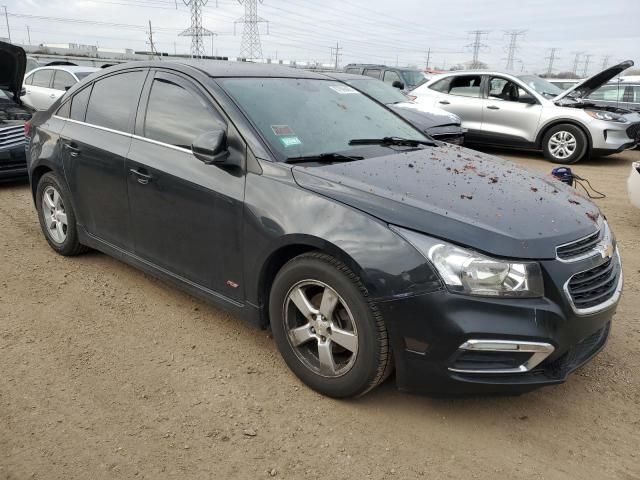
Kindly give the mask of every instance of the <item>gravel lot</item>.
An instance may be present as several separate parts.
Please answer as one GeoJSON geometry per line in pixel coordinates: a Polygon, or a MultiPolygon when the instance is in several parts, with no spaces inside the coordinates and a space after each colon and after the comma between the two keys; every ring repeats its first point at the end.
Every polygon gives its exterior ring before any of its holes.
{"type": "MultiPolygon", "coordinates": [[[[97,252],[70,259],[54,255],[42,237],[27,184],[0,185],[0,479],[94,479],[102,478],[277,479],[448,478],[640,479],[640,320],[640,211],[632,209],[626,198],[626,179],[632,160],[640,160],[640,150],[577,165],[574,170],[608,195],[598,201],[615,229],[625,265],[626,285],[608,347],[591,363],[573,375],[568,383],[518,397],[436,399],[398,393],[391,381],[358,401],[338,401],[325,398],[304,387],[285,367],[268,332],[255,330],[222,311],[97,252]]],[[[547,173],[552,167],[539,155],[515,155],[492,151],[547,173]]]]}

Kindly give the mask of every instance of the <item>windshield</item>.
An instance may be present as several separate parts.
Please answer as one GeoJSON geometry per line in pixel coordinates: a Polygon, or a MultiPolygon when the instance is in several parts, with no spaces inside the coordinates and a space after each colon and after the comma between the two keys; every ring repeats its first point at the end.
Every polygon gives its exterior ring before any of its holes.
{"type": "Polygon", "coordinates": [[[407,85],[412,87],[416,87],[427,81],[427,80],[422,72],[414,70],[401,70],[404,80],[407,85]]]}
{"type": "Polygon", "coordinates": [[[562,93],[562,89],[537,76],[533,75],[523,75],[518,78],[525,83],[539,94],[550,97],[554,97],[562,93]]]}
{"type": "Polygon", "coordinates": [[[76,71],[74,73],[78,79],[79,80],[81,80],[95,72],[93,71],[76,71]]]}
{"type": "Polygon", "coordinates": [[[399,137],[423,141],[428,139],[402,119],[348,85],[335,81],[283,78],[228,78],[218,80],[227,93],[232,97],[277,154],[283,159],[312,156],[316,156],[325,153],[342,152],[346,154],[361,147],[349,145],[349,140],[364,138],[399,137]]]}
{"type": "Polygon", "coordinates": [[[407,97],[398,89],[391,86],[381,81],[374,79],[361,79],[356,80],[350,80],[346,82],[358,90],[373,98],[380,103],[387,104],[403,103],[408,101],[407,97]]]}

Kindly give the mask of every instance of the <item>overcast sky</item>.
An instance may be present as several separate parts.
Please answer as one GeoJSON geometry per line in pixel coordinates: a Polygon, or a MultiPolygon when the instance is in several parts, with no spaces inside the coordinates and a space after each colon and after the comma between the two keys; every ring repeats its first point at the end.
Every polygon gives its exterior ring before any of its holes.
{"type": "MultiPolygon", "coordinates": [[[[546,70],[546,57],[550,48],[560,48],[553,71],[572,70],[576,50],[591,54],[589,74],[599,70],[606,55],[611,55],[610,64],[628,58],[640,63],[640,0],[481,0],[460,0],[448,2],[429,0],[265,0],[259,7],[259,15],[269,21],[269,35],[265,24],[260,25],[264,57],[330,63],[331,49],[338,42],[343,49],[341,63],[362,62],[424,66],[428,47],[432,49],[431,66],[448,66],[470,60],[471,30],[489,30],[480,59],[495,68],[504,68],[506,60],[506,30],[527,30],[519,40],[516,68],[537,71],[546,70]]],[[[5,0],[13,41],[26,42],[28,24],[32,43],[84,43],[116,48],[148,49],[144,27],[151,19],[157,50],[169,52],[189,53],[191,39],[176,35],[190,25],[190,12],[181,0],[169,0],[5,0]],[[14,14],[98,21],[121,24],[117,27],[39,19],[14,14]]],[[[213,51],[220,55],[236,57],[240,48],[242,24],[234,37],[234,20],[244,15],[244,7],[236,0],[209,1],[204,10],[204,26],[219,34],[213,40],[213,51]]],[[[6,26],[0,21],[0,36],[6,36],[6,26]]],[[[211,53],[211,38],[206,38],[207,53],[211,53]]]]}

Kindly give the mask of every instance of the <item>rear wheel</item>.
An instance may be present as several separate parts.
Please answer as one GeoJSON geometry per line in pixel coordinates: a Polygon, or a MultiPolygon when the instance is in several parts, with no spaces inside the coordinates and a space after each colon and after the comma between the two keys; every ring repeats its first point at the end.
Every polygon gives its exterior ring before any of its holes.
{"type": "Polygon", "coordinates": [[[587,152],[588,146],[588,141],[584,132],[579,128],[570,124],[561,124],[553,127],[546,133],[543,139],[543,151],[546,158],[551,162],[563,164],[574,164],[583,158],[587,152]]]}
{"type": "Polygon", "coordinates": [[[330,256],[318,252],[299,256],[287,263],[277,275],[272,287],[270,298],[270,314],[272,331],[278,347],[289,368],[308,386],[323,394],[338,398],[362,395],[381,383],[390,373],[392,366],[390,348],[386,328],[377,308],[366,299],[366,290],[358,278],[345,264],[330,256]]]}
{"type": "Polygon", "coordinates": [[[70,195],[62,183],[53,173],[48,173],[42,176],[38,184],[36,195],[36,204],[41,228],[48,243],[57,253],[66,256],[71,256],[86,252],[88,248],[79,243],[76,222],[75,214],[70,201],[70,195]]]}

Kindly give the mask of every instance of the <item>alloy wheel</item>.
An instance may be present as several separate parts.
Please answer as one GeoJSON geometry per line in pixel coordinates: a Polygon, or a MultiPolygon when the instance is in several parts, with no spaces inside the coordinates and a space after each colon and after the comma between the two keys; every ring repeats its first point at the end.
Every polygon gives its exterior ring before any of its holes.
{"type": "Polygon", "coordinates": [[[577,141],[574,135],[567,131],[557,131],[549,140],[549,150],[553,157],[562,160],[566,159],[575,153],[577,146],[577,141]]]}
{"type": "Polygon", "coordinates": [[[55,243],[63,244],[67,237],[68,224],[67,216],[62,198],[60,194],[53,186],[48,185],[43,193],[42,206],[43,216],[47,229],[48,234],[55,243]]]}
{"type": "Polygon", "coordinates": [[[297,356],[307,368],[324,377],[335,378],[346,374],[354,365],[358,351],[358,337],[356,325],[353,316],[345,302],[335,290],[322,282],[315,280],[304,280],[293,286],[285,297],[284,310],[284,319],[288,340],[297,356]]]}

